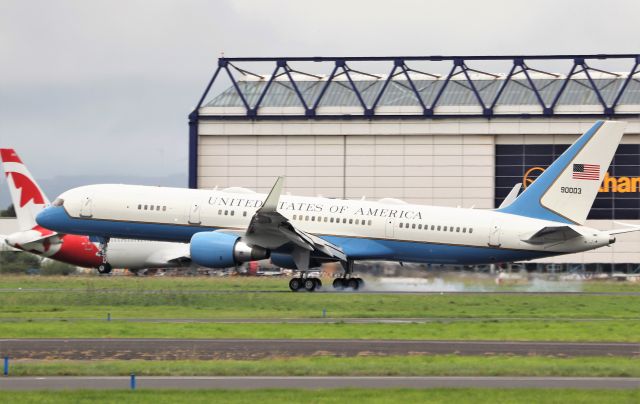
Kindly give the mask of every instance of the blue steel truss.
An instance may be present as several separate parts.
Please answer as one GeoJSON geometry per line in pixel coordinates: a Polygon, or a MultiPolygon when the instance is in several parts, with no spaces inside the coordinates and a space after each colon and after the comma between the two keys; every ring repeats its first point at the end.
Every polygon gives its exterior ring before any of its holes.
{"type": "Polygon", "coordinates": [[[216,69],[194,110],[189,116],[190,142],[189,187],[197,188],[197,161],[198,121],[203,120],[276,120],[325,119],[396,119],[475,118],[482,117],[489,119],[504,117],[552,117],[556,116],[639,117],[637,113],[618,113],[616,109],[632,81],[640,82],[640,54],[600,54],[596,55],[543,55],[521,56],[423,56],[385,57],[302,57],[260,58],[220,58],[216,69]],[[597,114],[578,114],[556,113],[556,109],[570,82],[581,72],[586,76],[586,87],[595,94],[598,103],[602,108],[602,112],[597,114]],[[200,114],[200,110],[214,84],[223,74],[229,78],[233,91],[245,111],[244,115],[200,114]],[[510,82],[514,82],[515,75],[523,75],[527,81],[525,85],[535,96],[535,101],[541,108],[541,112],[520,114],[495,112],[510,82]],[[260,110],[275,79],[284,78],[295,94],[303,113],[298,115],[260,114],[260,110]],[[379,114],[377,110],[390,84],[397,77],[401,77],[406,84],[405,88],[414,97],[421,110],[419,114],[379,114]],[[361,114],[340,115],[318,114],[318,110],[330,87],[340,75],[345,77],[339,82],[352,92],[362,110],[361,114]],[[605,97],[591,74],[597,72],[607,74],[616,79],[620,75],[592,67],[587,62],[608,59],[627,59],[632,67],[615,94],[605,97]],[[436,109],[441,103],[446,90],[453,80],[470,90],[480,112],[476,114],[451,114],[439,113],[436,109]],[[483,74],[495,78],[500,77],[470,67],[469,62],[510,61],[511,67],[507,75],[499,81],[499,87],[492,96],[484,94],[469,73],[483,74]],[[265,63],[274,62],[274,70],[254,102],[243,92],[236,74],[255,77],[264,80],[262,76],[239,67],[235,64],[265,63]],[[565,78],[530,67],[527,62],[541,61],[564,60],[570,63],[570,69],[565,78]],[[324,80],[315,75],[295,70],[290,66],[294,62],[313,62],[333,65],[329,76],[324,80]],[[386,78],[355,70],[348,65],[352,62],[390,62],[390,71],[386,78]],[[426,75],[442,83],[428,103],[409,73],[426,75]],[[451,63],[446,77],[413,69],[407,64],[420,61],[433,61],[451,63]],[[370,77],[374,81],[382,83],[372,102],[366,103],[363,89],[359,88],[353,77],[353,73],[370,77]],[[301,79],[295,79],[292,73],[316,79],[323,86],[313,100],[305,99],[301,86],[301,79]],[[531,72],[548,75],[562,82],[553,88],[539,84],[531,76],[531,72]]]}

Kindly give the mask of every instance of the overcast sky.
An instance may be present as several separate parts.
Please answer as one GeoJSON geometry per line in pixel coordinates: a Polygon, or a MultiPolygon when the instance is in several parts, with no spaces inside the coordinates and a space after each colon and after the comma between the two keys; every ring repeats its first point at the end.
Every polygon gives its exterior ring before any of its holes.
{"type": "Polygon", "coordinates": [[[409,1],[332,1],[204,1],[190,0],[106,1],[0,0],[0,146],[16,148],[37,178],[77,175],[158,177],[180,174],[187,178],[187,116],[201,94],[222,50],[226,56],[341,56],[457,54],[640,53],[640,2],[636,0],[620,1],[505,0],[409,1]]]}

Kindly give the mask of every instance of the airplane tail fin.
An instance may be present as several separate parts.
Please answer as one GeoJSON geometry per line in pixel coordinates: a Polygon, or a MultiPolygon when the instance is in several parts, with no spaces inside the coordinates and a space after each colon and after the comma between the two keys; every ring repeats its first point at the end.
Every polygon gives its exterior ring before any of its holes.
{"type": "Polygon", "coordinates": [[[20,230],[29,230],[37,225],[35,219],[36,215],[48,205],[49,201],[17,154],[14,149],[0,149],[0,157],[6,177],[11,197],[13,203],[20,228],[20,230]]]}
{"type": "Polygon", "coordinates": [[[598,121],[579,138],[559,157],[519,196],[507,207],[498,209],[498,211],[505,213],[573,224],[584,224],[590,210],[624,132],[626,122],[606,121],[598,121]]]}

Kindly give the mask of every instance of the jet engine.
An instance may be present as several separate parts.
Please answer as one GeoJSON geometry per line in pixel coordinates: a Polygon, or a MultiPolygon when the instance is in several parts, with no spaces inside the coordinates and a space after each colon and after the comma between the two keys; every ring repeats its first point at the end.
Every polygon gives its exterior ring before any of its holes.
{"type": "Polygon", "coordinates": [[[211,268],[224,268],[231,267],[244,262],[264,259],[269,258],[269,250],[263,248],[258,246],[250,246],[241,240],[240,236],[221,232],[201,232],[193,235],[190,242],[190,253],[192,261],[199,265],[211,268]]]}

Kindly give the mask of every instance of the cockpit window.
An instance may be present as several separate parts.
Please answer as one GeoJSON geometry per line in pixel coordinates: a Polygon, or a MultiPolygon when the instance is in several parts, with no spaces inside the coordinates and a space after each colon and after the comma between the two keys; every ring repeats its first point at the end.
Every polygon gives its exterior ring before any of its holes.
{"type": "Polygon", "coordinates": [[[52,204],[52,206],[58,207],[63,206],[64,202],[64,200],[60,198],[56,198],[52,204]]]}

